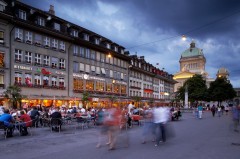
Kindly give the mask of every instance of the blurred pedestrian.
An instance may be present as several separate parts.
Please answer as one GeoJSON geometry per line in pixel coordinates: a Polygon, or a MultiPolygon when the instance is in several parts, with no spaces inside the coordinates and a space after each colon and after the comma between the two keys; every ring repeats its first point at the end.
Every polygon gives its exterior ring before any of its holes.
{"type": "Polygon", "coordinates": [[[240,106],[240,104],[237,108],[237,106],[233,106],[232,110],[233,120],[234,126],[234,130],[235,132],[239,132],[238,127],[239,123],[240,109],[239,111],[240,106]]]}
{"type": "Polygon", "coordinates": [[[167,122],[169,118],[169,115],[170,113],[166,107],[159,107],[159,106],[153,110],[153,121],[155,125],[156,138],[156,142],[155,146],[159,146],[159,143],[162,142],[166,142],[166,134],[165,125],[167,122]]]}
{"type": "Polygon", "coordinates": [[[197,110],[198,108],[198,118],[201,119],[202,119],[203,107],[201,103],[199,104],[197,110]]]}
{"type": "Polygon", "coordinates": [[[217,111],[218,117],[221,117],[222,110],[220,106],[218,106],[217,111]]]}
{"type": "Polygon", "coordinates": [[[107,110],[107,114],[106,115],[104,124],[106,124],[108,128],[108,136],[109,142],[106,144],[109,145],[109,150],[114,150],[116,145],[117,136],[120,129],[121,115],[121,111],[117,108],[111,108],[107,110]]]}
{"type": "Polygon", "coordinates": [[[216,108],[214,104],[211,108],[212,116],[214,117],[215,116],[216,108]]]}

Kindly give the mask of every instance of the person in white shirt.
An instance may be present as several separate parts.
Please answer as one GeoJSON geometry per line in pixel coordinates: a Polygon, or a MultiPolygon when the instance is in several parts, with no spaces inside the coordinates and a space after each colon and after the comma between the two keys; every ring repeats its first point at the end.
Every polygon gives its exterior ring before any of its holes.
{"type": "Polygon", "coordinates": [[[134,106],[134,102],[133,102],[129,104],[128,107],[128,114],[131,114],[131,112],[134,106]]]}
{"type": "Polygon", "coordinates": [[[156,106],[158,107],[154,108],[153,113],[153,121],[155,125],[156,137],[156,142],[155,146],[158,146],[160,142],[160,141],[165,142],[166,142],[166,136],[165,125],[169,119],[169,116],[170,112],[168,108],[166,107],[162,107],[156,106]]]}

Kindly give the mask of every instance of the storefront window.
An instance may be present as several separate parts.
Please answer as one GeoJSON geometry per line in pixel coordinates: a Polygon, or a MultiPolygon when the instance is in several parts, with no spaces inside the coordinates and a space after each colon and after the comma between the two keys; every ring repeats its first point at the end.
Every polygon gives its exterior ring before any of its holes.
{"type": "Polygon", "coordinates": [[[106,91],[108,92],[112,92],[112,84],[111,83],[107,83],[107,87],[106,91]]]}
{"type": "Polygon", "coordinates": [[[86,90],[93,91],[94,89],[94,81],[86,80],[86,90]]]}
{"type": "Polygon", "coordinates": [[[125,85],[121,85],[121,94],[126,94],[127,93],[126,88],[126,86],[125,85]]]}
{"type": "Polygon", "coordinates": [[[83,86],[84,86],[83,79],[74,79],[74,90],[83,90],[84,89],[83,86]]]}
{"type": "Polygon", "coordinates": [[[104,82],[97,81],[96,84],[96,91],[104,91],[105,90],[104,87],[104,82]]]}
{"type": "Polygon", "coordinates": [[[120,85],[116,84],[114,84],[113,87],[113,92],[116,93],[120,93],[120,85]]]}

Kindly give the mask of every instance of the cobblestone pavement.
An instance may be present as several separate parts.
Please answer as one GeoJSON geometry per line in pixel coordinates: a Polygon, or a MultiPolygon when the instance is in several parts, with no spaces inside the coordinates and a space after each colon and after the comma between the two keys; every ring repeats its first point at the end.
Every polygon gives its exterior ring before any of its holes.
{"type": "MultiPolygon", "coordinates": [[[[63,131],[59,133],[55,132],[51,132],[50,128],[32,128],[32,136],[20,136],[15,133],[13,138],[9,138],[5,140],[1,133],[0,138],[0,146],[1,158],[12,159],[69,159],[73,158],[90,159],[96,158],[97,159],[160,159],[158,158],[174,159],[236,159],[240,158],[240,133],[233,132],[233,126],[230,114],[228,116],[224,114],[222,117],[212,117],[209,111],[203,114],[203,119],[197,119],[190,113],[183,113],[183,118],[179,121],[170,122],[176,136],[171,138],[166,142],[155,148],[150,136],[146,144],[141,144],[142,127],[135,125],[130,129],[119,137],[116,150],[109,151],[107,146],[104,146],[98,149],[96,147],[98,132],[98,128],[80,129],[81,128],[76,129],[74,125],[66,126],[63,127],[63,131]],[[127,137],[129,138],[129,147],[127,147],[125,142],[127,137]]],[[[104,138],[102,138],[104,142],[108,141],[104,138]]]]}

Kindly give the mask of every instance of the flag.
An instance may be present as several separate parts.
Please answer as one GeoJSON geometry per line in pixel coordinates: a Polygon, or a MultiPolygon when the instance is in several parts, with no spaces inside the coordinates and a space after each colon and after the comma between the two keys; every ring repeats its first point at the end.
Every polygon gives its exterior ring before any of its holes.
{"type": "Polygon", "coordinates": [[[159,63],[156,63],[156,65],[159,65],[159,63]]]}

